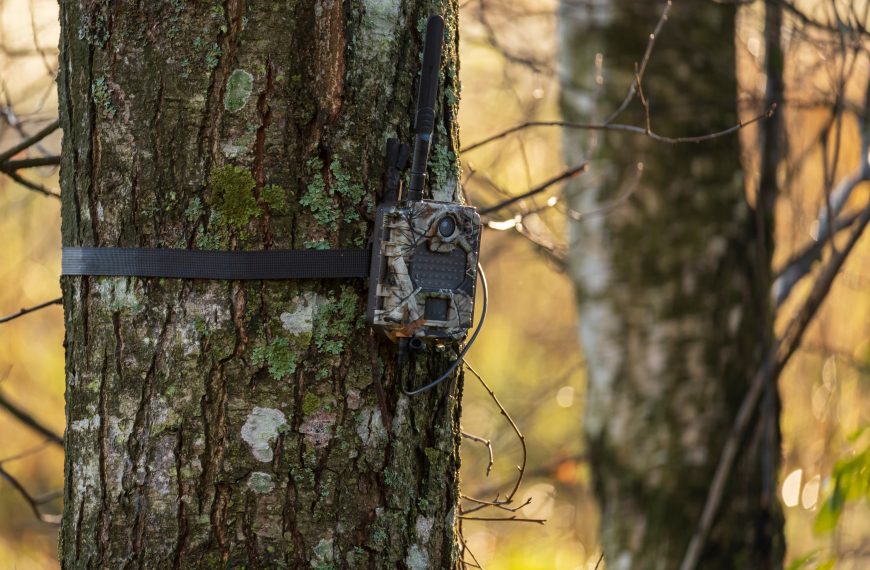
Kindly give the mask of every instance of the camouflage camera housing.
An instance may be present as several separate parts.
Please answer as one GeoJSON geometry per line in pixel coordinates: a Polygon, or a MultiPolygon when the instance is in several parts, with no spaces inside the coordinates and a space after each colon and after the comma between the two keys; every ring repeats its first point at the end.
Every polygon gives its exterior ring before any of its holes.
{"type": "Polygon", "coordinates": [[[367,318],[370,325],[381,330],[392,339],[416,337],[449,340],[463,340],[472,324],[481,230],[480,217],[474,208],[451,202],[420,200],[381,205],[377,212],[374,231],[367,318]]]}

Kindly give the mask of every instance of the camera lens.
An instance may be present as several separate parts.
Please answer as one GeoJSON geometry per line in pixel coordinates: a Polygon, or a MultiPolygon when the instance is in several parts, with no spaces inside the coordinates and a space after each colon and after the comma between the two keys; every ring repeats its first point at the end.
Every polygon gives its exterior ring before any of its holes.
{"type": "Polygon", "coordinates": [[[454,219],[450,216],[446,216],[438,223],[438,231],[441,236],[445,238],[452,236],[455,231],[456,227],[456,223],[454,219]]]}

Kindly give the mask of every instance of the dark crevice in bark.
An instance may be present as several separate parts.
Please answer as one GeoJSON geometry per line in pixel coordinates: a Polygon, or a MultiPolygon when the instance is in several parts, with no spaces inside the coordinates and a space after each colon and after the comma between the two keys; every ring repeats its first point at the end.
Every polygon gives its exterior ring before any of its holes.
{"type": "Polygon", "coordinates": [[[177,521],[178,531],[173,557],[173,569],[180,570],[183,566],[185,560],[189,529],[187,518],[186,500],[189,496],[182,474],[183,470],[187,464],[185,460],[185,442],[184,437],[186,424],[183,420],[178,431],[175,450],[176,468],[175,473],[178,497],[177,498],[177,521]]]}
{"type": "Polygon", "coordinates": [[[242,30],[242,21],[245,11],[245,0],[225,0],[223,6],[226,24],[226,32],[221,33],[219,37],[221,53],[218,63],[211,76],[211,82],[208,89],[207,102],[201,119],[198,140],[200,157],[204,160],[205,172],[208,172],[211,166],[219,157],[219,152],[217,148],[217,137],[224,112],[223,102],[227,81],[237,54],[242,30]]]}
{"type": "Polygon", "coordinates": [[[262,240],[264,249],[270,249],[273,241],[270,225],[271,212],[269,204],[264,200],[262,193],[265,182],[265,159],[266,131],[271,121],[271,109],[269,101],[274,92],[273,69],[271,61],[267,56],[266,63],[266,74],[265,85],[257,100],[257,112],[259,120],[259,124],[256,131],[254,169],[255,189],[255,196],[263,213],[261,221],[262,240]]]}
{"type": "MultiPolygon", "coordinates": [[[[96,185],[97,176],[99,171],[99,146],[97,142],[96,124],[97,112],[95,100],[91,98],[88,107],[88,133],[89,145],[85,151],[88,157],[88,185],[85,192],[88,204],[92,235],[90,241],[95,246],[103,245],[100,240],[96,185]]],[[[87,80],[89,87],[94,84],[93,68],[94,62],[94,46],[88,45],[87,80]]]]}
{"type": "Polygon", "coordinates": [[[82,552],[81,544],[83,533],[81,529],[84,515],[84,502],[81,502],[76,516],[75,537],[75,552],[74,561],[77,562],[80,560],[80,556],[82,552]]]}
{"type": "MultiPolygon", "coordinates": [[[[108,424],[107,393],[110,383],[108,371],[109,360],[107,352],[104,352],[101,367],[99,393],[99,436],[100,441],[99,458],[100,480],[100,522],[97,534],[95,538],[99,547],[98,551],[101,565],[105,565],[109,547],[109,519],[110,513],[107,496],[108,492],[108,470],[107,465],[108,447],[108,424]]],[[[116,373],[119,379],[121,378],[119,360],[118,356],[122,353],[121,344],[118,313],[113,313],[112,320],[114,333],[116,373]]]]}

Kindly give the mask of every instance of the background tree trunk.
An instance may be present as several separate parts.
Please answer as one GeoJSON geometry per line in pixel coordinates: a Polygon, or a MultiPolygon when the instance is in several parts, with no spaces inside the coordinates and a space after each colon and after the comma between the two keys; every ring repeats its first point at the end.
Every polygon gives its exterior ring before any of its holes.
{"type": "MultiPolygon", "coordinates": [[[[568,131],[564,146],[572,164],[580,154],[593,161],[593,172],[578,183],[571,207],[582,213],[600,208],[632,188],[639,160],[646,164],[638,189],[626,203],[604,215],[591,215],[572,226],[571,272],[577,286],[583,346],[589,364],[585,427],[595,486],[601,509],[603,546],[609,569],[677,568],[698,521],[720,451],[751,377],[757,371],[772,332],[769,304],[770,217],[761,225],[744,198],[738,136],[729,136],[701,144],[674,146],[620,133],[568,131]]],[[[737,123],[734,36],[735,7],[700,1],[676,3],[657,43],[642,86],[651,106],[653,130],[666,135],[709,133],[737,123]]],[[[624,98],[664,4],[613,0],[563,11],[563,110],[567,121],[605,120],[624,98]]],[[[771,422],[762,422],[746,441],[699,568],[772,568],[782,566],[782,518],[774,495],[779,453],[775,408],[771,422]]],[[[644,126],[642,107],[637,100],[618,121],[644,126]]]]}
{"type": "MultiPolygon", "coordinates": [[[[357,281],[226,282],[91,277],[62,279],[66,327],[67,407],[65,504],[60,553],[65,568],[271,567],[440,568],[457,565],[454,509],[457,499],[459,389],[446,386],[413,400],[398,395],[392,346],[370,337],[364,322],[365,284],[357,281]]],[[[399,0],[271,2],[154,2],[61,0],[60,109],[64,138],[61,181],[63,245],[229,249],[365,247],[375,194],[380,190],[386,138],[398,134],[408,141],[421,49],[421,31],[430,12],[443,13],[447,24],[441,105],[430,180],[441,196],[457,192],[457,1],[404,2],[399,0]]],[[[431,378],[450,358],[437,354],[417,361],[416,380],[431,378]]]]}

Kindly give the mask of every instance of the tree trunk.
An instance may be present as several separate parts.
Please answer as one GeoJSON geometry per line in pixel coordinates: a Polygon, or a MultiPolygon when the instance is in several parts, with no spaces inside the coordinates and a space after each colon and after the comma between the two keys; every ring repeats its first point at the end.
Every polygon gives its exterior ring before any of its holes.
{"type": "MultiPolygon", "coordinates": [[[[772,326],[769,307],[770,217],[757,218],[744,196],[738,136],[727,136],[696,145],[671,145],[624,133],[567,131],[564,147],[573,164],[579,155],[592,160],[593,172],[574,187],[571,208],[581,213],[596,211],[629,192],[636,180],[636,162],[645,163],[638,187],[627,201],[606,213],[591,214],[572,224],[571,272],[578,291],[583,348],[589,362],[585,429],[594,481],[601,508],[603,549],[610,570],[678,567],[698,522],[715,466],[739,405],[770,341],[772,326]]],[[[667,135],[710,133],[737,124],[734,34],[735,6],[696,1],[676,3],[654,49],[642,86],[650,104],[653,131],[667,135]]],[[[662,9],[663,3],[614,0],[585,7],[563,5],[563,111],[568,121],[603,121],[622,103],[662,9]]],[[[698,568],[706,569],[777,568],[783,563],[782,519],[774,494],[779,450],[776,410],[770,422],[760,422],[744,444],[698,568]]],[[[637,99],[617,121],[644,126],[643,110],[637,99]]]]}
{"type": "MultiPolygon", "coordinates": [[[[457,501],[459,382],[410,400],[399,394],[393,345],[372,336],[364,323],[366,287],[362,280],[257,282],[89,277],[62,279],[65,312],[67,400],[65,502],[60,551],[64,568],[268,567],[273,568],[447,568],[457,566],[455,506],[457,501]]],[[[382,177],[386,138],[397,135],[409,141],[425,18],[432,12],[442,13],[447,23],[442,95],[429,181],[440,196],[457,193],[457,0],[402,1],[398,0],[270,2],[156,2],[61,0],[60,111],[64,134],[61,184],[63,245],[253,250],[264,249],[364,247],[382,177]]],[[[434,353],[415,362],[417,383],[442,370],[450,357],[434,353]]]]}

